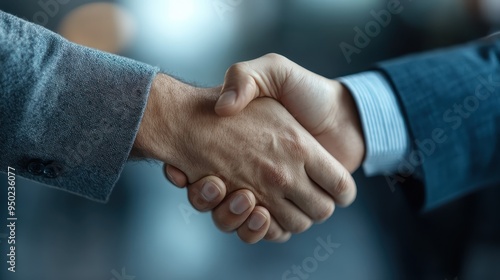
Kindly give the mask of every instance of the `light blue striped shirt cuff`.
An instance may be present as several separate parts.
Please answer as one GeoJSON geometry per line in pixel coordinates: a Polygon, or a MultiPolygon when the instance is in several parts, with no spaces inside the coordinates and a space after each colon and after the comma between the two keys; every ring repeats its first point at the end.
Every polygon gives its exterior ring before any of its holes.
{"type": "Polygon", "coordinates": [[[344,77],[337,79],[350,90],[357,105],[361,120],[365,139],[366,152],[365,159],[363,163],[363,169],[366,175],[370,176],[382,174],[391,174],[396,172],[400,162],[409,154],[410,140],[404,118],[399,107],[395,94],[385,77],[380,72],[366,72],[344,77]]]}

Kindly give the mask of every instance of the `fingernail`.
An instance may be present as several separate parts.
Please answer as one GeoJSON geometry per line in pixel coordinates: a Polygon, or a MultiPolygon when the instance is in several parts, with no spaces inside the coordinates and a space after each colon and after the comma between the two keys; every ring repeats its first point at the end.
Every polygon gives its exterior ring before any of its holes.
{"type": "Polygon", "coordinates": [[[234,214],[239,215],[241,214],[250,208],[250,202],[247,196],[243,194],[240,194],[234,198],[230,203],[230,211],[234,214]]]}
{"type": "Polygon", "coordinates": [[[263,215],[259,213],[254,213],[250,218],[248,226],[250,230],[255,231],[257,231],[262,228],[262,227],[266,222],[267,218],[263,215]]]}
{"type": "Polygon", "coordinates": [[[236,103],[237,95],[235,91],[229,91],[224,93],[223,93],[216,104],[216,108],[222,108],[234,105],[236,103]]]}
{"type": "Polygon", "coordinates": [[[220,194],[220,192],[218,188],[211,182],[207,182],[203,185],[202,190],[202,192],[201,193],[204,199],[208,202],[210,202],[217,198],[220,194]]]}
{"type": "Polygon", "coordinates": [[[168,171],[168,169],[166,169],[165,172],[166,175],[168,180],[173,184],[177,186],[176,181],[175,183],[172,176],[168,171]]]}

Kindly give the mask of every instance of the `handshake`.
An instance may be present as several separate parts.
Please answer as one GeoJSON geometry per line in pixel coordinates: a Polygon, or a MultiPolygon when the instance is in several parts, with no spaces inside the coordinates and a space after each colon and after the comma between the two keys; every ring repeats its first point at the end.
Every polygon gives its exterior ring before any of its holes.
{"type": "Polygon", "coordinates": [[[361,165],[365,152],[365,144],[358,111],[350,92],[340,83],[312,73],[280,55],[269,54],[255,60],[238,63],[228,69],[223,87],[206,89],[189,86],[160,73],[153,82],[142,122],[134,144],[131,156],[157,159],[165,163],[165,174],[172,183],[178,186],[187,186],[189,200],[198,211],[212,211],[214,221],[220,230],[227,232],[236,231],[242,240],[249,243],[255,243],[263,239],[280,242],[288,240],[292,233],[300,233],[306,230],[315,222],[324,221],[333,214],[335,206],[348,206],[356,198],[356,186],[350,174],[361,165]]]}

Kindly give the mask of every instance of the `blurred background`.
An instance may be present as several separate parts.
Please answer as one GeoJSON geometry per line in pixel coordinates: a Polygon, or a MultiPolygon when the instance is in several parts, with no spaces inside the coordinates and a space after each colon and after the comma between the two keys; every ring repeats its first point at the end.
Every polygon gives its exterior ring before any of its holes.
{"type": "MultiPolygon", "coordinates": [[[[500,188],[488,189],[453,202],[426,214],[414,209],[405,189],[391,187],[384,178],[365,178],[361,172],[355,174],[359,190],[358,199],[350,208],[337,210],[332,218],[283,244],[262,243],[255,245],[243,244],[235,234],[220,233],[212,223],[210,215],[194,212],[184,192],[167,183],[158,163],[129,163],[115,188],[109,203],[100,204],[18,178],[17,187],[17,272],[13,274],[2,268],[1,279],[141,280],[160,279],[184,280],[199,279],[290,279],[500,279],[500,188]],[[323,243],[319,240],[333,242],[336,246],[326,260],[315,259],[314,250],[323,243]],[[295,273],[292,266],[303,266],[301,274],[295,273]]],[[[256,58],[270,52],[280,53],[315,72],[332,78],[365,70],[376,62],[413,52],[455,45],[492,34],[500,21],[500,0],[401,0],[402,11],[371,37],[369,44],[357,53],[345,55],[340,46],[343,42],[354,47],[355,27],[362,29],[374,18],[373,14],[387,8],[388,0],[123,0],[101,2],[86,0],[32,0],[12,1],[0,0],[0,9],[46,27],[77,43],[125,56],[161,67],[163,71],[199,86],[214,86],[222,83],[225,70],[235,62],[256,58]]],[[[7,231],[4,227],[0,232],[1,262],[5,266],[7,250],[5,235],[7,231]]],[[[0,197],[5,203],[7,192],[2,190],[0,197]]],[[[0,182],[7,182],[7,177],[0,173],[0,182]]]]}

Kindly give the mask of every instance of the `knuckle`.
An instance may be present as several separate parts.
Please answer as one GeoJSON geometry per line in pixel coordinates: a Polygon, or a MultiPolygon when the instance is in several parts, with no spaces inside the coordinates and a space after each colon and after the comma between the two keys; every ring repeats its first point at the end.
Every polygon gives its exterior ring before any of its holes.
{"type": "Polygon", "coordinates": [[[332,216],[333,212],[334,212],[335,206],[333,202],[328,202],[330,203],[324,203],[321,210],[317,212],[317,214],[313,217],[315,221],[319,222],[327,220],[328,218],[332,216]]]}
{"type": "Polygon", "coordinates": [[[338,177],[338,181],[336,183],[334,187],[334,194],[337,195],[341,196],[345,195],[349,192],[351,185],[350,174],[349,176],[347,172],[342,172],[342,174],[338,177]]]}
{"type": "Polygon", "coordinates": [[[292,224],[288,230],[289,231],[294,234],[298,234],[304,232],[309,229],[312,225],[312,221],[308,220],[310,221],[303,221],[297,222],[292,224]]]}
{"type": "Polygon", "coordinates": [[[227,74],[238,74],[243,72],[247,69],[247,65],[246,64],[242,62],[238,62],[230,66],[227,71],[227,74]]]}
{"type": "Polygon", "coordinates": [[[285,59],[287,58],[282,55],[275,53],[269,53],[265,55],[266,58],[277,62],[287,60],[285,59]]]}
{"type": "Polygon", "coordinates": [[[230,66],[226,73],[225,78],[225,86],[229,85],[233,87],[236,85],[245,85],[248,87],[247,92],[255,92],[255,83],[253,80],[252,74],[253,72],[250,66],[245,62],[240,62],[230,66]]]}
{"type": "Polygon", "coordinates": [[[285,190],[291,188],[292,184],[292,179],[290,175],[286,172],[282,166],[278,165],[273,165],[269,166],[264,170],[266,183],[268,183],[268,185],[274,186],[282,190],[285,190]]]}
{"type": "Polygon", "coordinates": [[[283,144],[283,146],[287,148],[294,157],[299,158],[303,158],[307,155],[309,148],[307,144],[307,142],[303,135],[303,134],[298,131],[292,130],[294,131],[291,131],[282,138],[283,144]]]}

